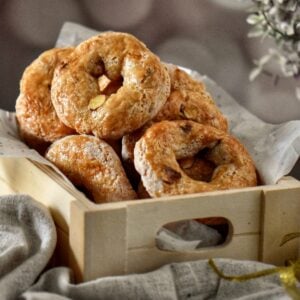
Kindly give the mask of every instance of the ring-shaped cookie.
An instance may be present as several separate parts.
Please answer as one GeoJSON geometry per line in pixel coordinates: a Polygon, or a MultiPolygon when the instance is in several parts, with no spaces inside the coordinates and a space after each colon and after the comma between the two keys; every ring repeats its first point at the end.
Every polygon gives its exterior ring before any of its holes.
{"type": "Polygon", "coordinates": [[[52,89],[53,102],[59,116],[67,126],[73,128],[79,133],[92,133],[100,138],[109,139],[119,139],[125,134],[135,130],[154,117],[165,103],[170,92],[170,80],[166,68],[154,54],[141,42],[130,34],[111,32],[107,32],[91,38],[78,45],[70,58],[60,65],[55,71],[52,89]]]}
{"type": "Polygon", "coordinates": [[[18,122],[20,133],[23,138],[30,146],[35,147],[42,144],[52,142],[64,136],[74,133],[74,130],[68,127],[63,123],[59,119],[52,104],[50,92],[54,69],[58,63],[72,52],[74,48],[56,48],[44,52],[25,69],[20,82],[20,94],[16,102],[16,117],[18,122]]]}
{"type": "Polygon", "coordinates": [[[225,132],[209,126],[202,125],[192,121],[162,121],[151,126],[136,144],[134,150],[134,164],[141,177],[144,186],[151,197],[158,197],[172,195],[186,194],[217,190],[254,186],[257,184],[255,167],[247,151],[239,141],[225,132]],[[205,158],[216,166],[210,182],[198,181],[191,178],[182,170],[177,160],[190,157],[197,155],[201,151],[205,151],[205,158]]]}
{"type": "Polygon", "coordinates": [[[159,112],[153,119],[154,123],[165,120],[190,120],[204,125],[208,125],[224,131],[228,131],[228,124],[227,120],[209,94],[206,89],[204,84],[202,82],[195,80],[188,74],[174,65],[170,64],[165,64],[168,70],[171,82],[171,92],[165,104],[159,112]]]}
{"type": "Polygon", "coordinates": [[[207,92],[203,83],[195,80],[185,72],[174,65],[166,64],[171,81],[171,92],[165,104],[156,116],[142,128],[135,131],[135,132],[125,135],[122,139],[122,157],[125,161],[129,161],[133,162],[133,152],[134,146],[137,141],[150,126],[155,122],[166,120],[189,120],[197,122],[204,125],[209,125],[221,130],[226,131],[228,130],[228,124],[226,119],[212,99],[211,95],[207,92]]]}
{"type": "Polygon", "coordinates": [[[131,200],[136,198],[136,194],[132,188],[127,178],[119,158],[112,148],[105,142],[93,136],[83,135],[70,135],[54,142],[49,148],[45,156],[50,161],[60,169],[70,180],[77,187],[82,189],[97,203],[112,202],[124,200],[131,200]]]}
{"type": "MultiPolygon", "coordinates": [[[[178,161],[179,165],[185,174],[194,180],[203,181],[207,182],[211,180],[211,177],[214,170],[214,164],[204,159],[200,159],[196,157],[188,157],[190,158],[185,158],[178,161]]],[[[144,186],[142,181],[140,181],[137,188],[137,194],[139,199],[142,199],[151,198],[149,194],[146,190],[144,186]]]]}

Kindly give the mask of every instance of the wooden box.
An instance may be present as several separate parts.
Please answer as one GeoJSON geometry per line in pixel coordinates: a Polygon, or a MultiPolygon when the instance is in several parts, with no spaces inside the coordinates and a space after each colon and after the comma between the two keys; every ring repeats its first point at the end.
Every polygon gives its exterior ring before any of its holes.
{"type": "Polygon", "coordinates": [[[165,198],[129,201],[96,205],[84,197],[81,193],[67,185],[62,181],[61,177],[48,167],[30,161],[24,158],[0,158],[0,186],[1,194],[16,193],[25,193],[49,207],[57,226],[58,242],[56,257],[58,263],[70,266],[75,272],[78,281],[86,281],[102,276],[144,272],[152,270],[168,263],[218,257],[261,261],[278,265],[284,264],[286,260],[298,258],[298,240],[293,240],[280,247],[280,243],[284,235],[294,232],[300,231],[299,221],[300,205],[300,182],[290,177],[286,177],[276,185],[263,186],[218,192],[213,192],[165,198]],[[221,216],[229,220],[230,226],[230,231],[225,243],[219,246],[202,249],[190,252],[175,252],[159,250],[156,246],[155,237],[158,230],[166,223],[182,220],[206,217],[221,216]]]}

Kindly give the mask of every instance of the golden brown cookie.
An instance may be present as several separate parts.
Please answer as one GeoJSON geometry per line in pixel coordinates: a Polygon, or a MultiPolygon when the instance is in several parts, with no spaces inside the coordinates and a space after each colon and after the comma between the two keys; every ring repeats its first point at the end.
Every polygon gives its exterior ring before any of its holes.
{"type": "Polygon", "coordinates": [[[195,180],[208,182],[210,181],[214,171],[215,167],[215,165],[210,161],[204,158],[199,158],[196,156],[192,157],[189,157],[178,160],[178,163],[184,173],[189,177],[195,180]]]}
{"type": "Polygon", "coordinates": [[[74,131],[62,123],[57,116],[51,101],[51,94],[50,92],[54,69],[59,62],[70,54],[74,50],[71,48],[58,48],[49,50],[43,53],[26,68],[22,76],[20,83],[20,94],[16,103],[16,115],[21,135],[27,144],[35,148],[54,141],[66,135],[74,133],[74,131]]]}
{"type": "Polygon", "coordinates": [[[47,151],[45,157],[60,169],[79,189],[83,189],[96,203],[112,202],[124,200],[131,200],[136,198],[136,194],[132,188],[128,180],[118,157],[112,148],[105,142],[93,136],[83,135],[70,135],[54,142],[47,151]]]}
{"type": "Polygon", "coordinates": [[[226,119],[213,100],[208,92],[207,92],[203,83],[195,80],[192,77],[182,70],[175,66],[170,64],[166,64],[171,81],[171,93],[162,109],[159,112],[153,119],[154,122],[166,120],[190,120],[204,125],[208,125],[224,131],[228,131],[228,124],[226,119]]]}
{"type": "Polygon", "coordinates": [[[154,118],[143,127],[132,133],[125,135],[122,139],[122,156],[123,160],[133,162],[133,150],[136,142],[153,123],[165,120],[189,120],[197,122],[204,125],[209,125],[224,131],[228,131],[228,124],[226,119],[214,102],[209,94],[206,90],[204,84],[191,78],[187,73],[175,66],[170,64],[166,64],[171,80],[171,92],[164,106],[154,118]]]}
{"type": "Polygon", "coordinates": [[[151,126],[136,144],[134,150],[134,164],[136,169],[140,174],[144,185],[148,193],[153,197],[184,194],[244,187],[255,186],[257,183],[255,167],[247,151],[239,141],[225,132],[210,126],[206,126],[192,121],[162,121],[151,126]],[[201,151],[205,152],[205,159],[213,163],[216,167],[209,182],[195,180],[190,177],[183,171],[178,162],[179,160],[197,155],[201,151]]]}
{"type": "MultiPolygon", "coordinates": [[[[187,157],[189,158],[185,158],[178,160],[178,163],[183,172],[189,177],[195,180],[203,181],[208,182],[210,181],[215,167],[213,163],[209,161],[204,159],[200,159],[196,157],[187,157]]],[[[137,187],[137,194],[139,199],[142,199],[151,198],[151,197],[145,188],[142,181],[141,181],[139,176],[140,181],[137,187]]]]}
{"type": "Polygon", "coordinates": [[[118,139],[142,126],[156,115],[165,103],[170,91],[170,80],[166,68],[154,54],[141,42],[130,34],[111,32],[106,32],[82,42],[75,50],[69,58],[56,69],[52,88],[52,96],[54,105],[59,116],[67,126],[73,128],[79,133],[92,133],[100,138],[109,139],[118,139]]]}

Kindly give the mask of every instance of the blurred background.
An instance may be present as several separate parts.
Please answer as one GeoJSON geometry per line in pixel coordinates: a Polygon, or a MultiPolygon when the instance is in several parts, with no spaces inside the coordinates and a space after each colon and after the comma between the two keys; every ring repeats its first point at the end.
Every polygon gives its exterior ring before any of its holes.
{"type": "MultiPolygon", "coordinates": [[[[289,79],[282,79],[275,86],[272,78],[265,76],[261,76],[252,83],[248,79],[250,71],[254,67],[253,60],[259,58],[266,53],[271,44],[269,40],[251,39],[246,36],[251,27],[246,22],[251,4],[251,0],[130,0],[6,0],[0,0],[0,108],[13,111],[19,88],[19,81],[26,66],[43,51],[53,47],[62,25],[66,20],[79,23],[97,30],[111,30],[128,32],[133,34],[143,41],[151,50],[160,56],[162,60],[197,70],[202,74],[208,75],[232,95],[236,100],[250,111],[263,120],[270,123],[279,123],[291,120],[300,119],[300,102],[295,95],[296,81],[289,79]]],[[[300,177],[300,163],[294,171],[300,177]]]]}

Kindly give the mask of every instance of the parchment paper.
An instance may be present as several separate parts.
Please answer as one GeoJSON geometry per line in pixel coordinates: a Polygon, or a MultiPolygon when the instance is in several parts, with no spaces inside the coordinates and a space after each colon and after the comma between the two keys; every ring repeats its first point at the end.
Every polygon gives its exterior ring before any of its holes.
{"type": "MultiPolygon", "coordinates": [[[[252,114],[240,105],[225,91],[211,79],[195,71],[182,68],[188,73],[196,79],[203,82],[215,101],[229,121],[230,132],[235,136],[246,146],[254,161],[262,181],[265,184],[274,184],[283,176],[289,173],[298,159],[300,154],[300,121],[296,120],[277,125],[269,124],[264,122],[252,114]]],[[[20,141],[17,130],[14,113],[12,113],[0,110],[0,156],[19,157],[26,157],[40,163],[50,165],[58,172],[57,168],[42,157],[34,150],[28,148],[25,144],[20,141]]],[[[56,46],[61,47],[75,45],[88,38],[98,33],[98,32],[74,23],[67,22],[63,26],[57,40],[56,46]]],[[[159,241],[167,234],[166,250],[177,246],[169,245],[169,241],[175,233],[169,234],[164,230],[159,233],[158,237],[159,241]]],[[[193,248],[197,247],[202,243],[200,239],[194,242],[187,241],[193,248]]],[[[182,237],[180,237],[178,247],[185,249],[190,246],[182,244],[182,237]]]]}

